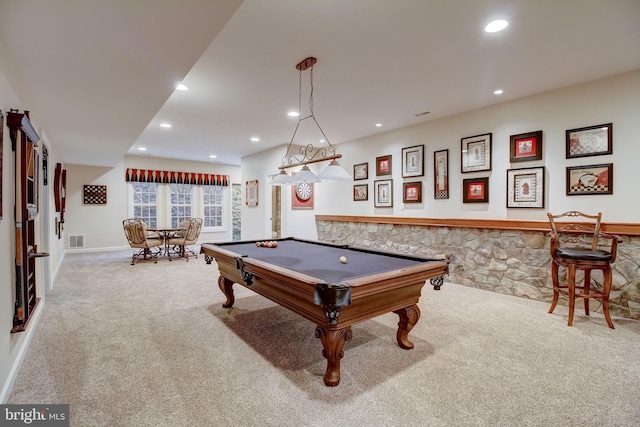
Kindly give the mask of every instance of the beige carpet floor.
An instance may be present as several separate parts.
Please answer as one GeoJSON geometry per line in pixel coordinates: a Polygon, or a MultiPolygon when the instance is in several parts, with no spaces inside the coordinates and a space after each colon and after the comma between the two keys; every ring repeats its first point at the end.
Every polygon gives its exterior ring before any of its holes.
{"type": "Polygon", "coordinates": [[[395,342],[397,315],[389,314],[353,326],[353,341],[346,343],[339,387],[325,387],[322,378],[326,364],[312,323],[237,285],[235,307],[222,309],[223,296],[217,286],[217,265],[206,265],[203,258],[129,265],[130,251],[67,255],[52,291],[48,293],[43,312],[8,403],[70,403],[71,426],[591,426],[640,426],[640,321],[614,318],[615,330],[609,329],[600,314],[586,317],[578,310],[573,327],[567,327],[566,307],[558,307],[555,314],[547,314],[548,304],[446,283],[439,292],[425,285],[420,303],[422,317],[410,334],[416,348],[403,351],[395,342]]]}

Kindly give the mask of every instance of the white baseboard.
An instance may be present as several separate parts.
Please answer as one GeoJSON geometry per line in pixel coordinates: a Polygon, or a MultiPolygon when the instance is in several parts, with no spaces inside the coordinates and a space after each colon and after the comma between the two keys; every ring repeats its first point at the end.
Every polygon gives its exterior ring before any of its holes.
{"type": "Polygon", "coordinates": [[[39,301],[35,312],[29,320],[28,328],[24,332],[20,332],[17,334],[24,334],[23,340],[19,346],[19,350],[11,368],[9,374],[0,394],[0,404],[6,404],[13,387],[14,383],[32,339],[34,333],[38,325],[41,313],[43,312],[45,304],[44,298],[39,301]]]}
{"type": "Polygon", "coordinates": [[[99,252],[118,251],[130,249],[130,246],[126,245],[128,246],[112,247],[89,248],[69,249],[65,249],[64,254],[82,253],[94,253],[99,252]]]}

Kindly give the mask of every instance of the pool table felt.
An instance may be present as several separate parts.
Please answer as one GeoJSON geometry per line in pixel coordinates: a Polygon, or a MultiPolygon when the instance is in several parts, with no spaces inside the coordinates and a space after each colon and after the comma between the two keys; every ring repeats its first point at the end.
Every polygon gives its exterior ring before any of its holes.
{"type": "Polygon", "coordinates": [[[221,247],[235,253],[312,276],[320,278],[329,283],[348,282],[348,279],[380,273],[418,265],[430,260],[426,259],[412,258],[375,253],[352,248],[344,248],[304,242],[293,240],[279,240],[277,248],[257,247],[254,242],[244,243],[222,244],[221,247]],[[346,257],[347,263],[340,263],[340,256],[346,257]]]}

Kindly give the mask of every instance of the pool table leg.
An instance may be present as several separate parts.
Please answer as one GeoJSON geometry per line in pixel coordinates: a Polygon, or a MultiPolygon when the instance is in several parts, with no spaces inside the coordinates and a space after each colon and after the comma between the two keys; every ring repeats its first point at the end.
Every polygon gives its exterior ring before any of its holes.
{"type": "Polygon", "coordinates": [[[415,304],[412,306],[393,311],[398,314],[400,321],[398,322],[397,341],[400,347],[404,349],[410,349],[414,348],[414,344],[408,340],[408,336],[409,332],[418,321],[420,317],[420,308],[415,304]]]}
{"type": "Polygon", "coordinates": [[[323,346],[322,354],[327,360],[327,366],[324,378],[324,382],[326,386],[337,386],[340,381],[340,361],[344,354],[343,348],[346,341],[351,341],[352,337],[352,331],[350,326],[340,329],[328,329],[323,326],[317,326],[315,333],[316,338],[320,338],[323,346]]]}
{"type": "Polygon", "coordinates": [[[223,304],[223,308],[228,308],[232,307],[235,301],[233,287],[232,287],[234,282],[222,276],[220,276],[218,280],[218,284],[220,289],[227,298],[226,302],[223,304]]]}

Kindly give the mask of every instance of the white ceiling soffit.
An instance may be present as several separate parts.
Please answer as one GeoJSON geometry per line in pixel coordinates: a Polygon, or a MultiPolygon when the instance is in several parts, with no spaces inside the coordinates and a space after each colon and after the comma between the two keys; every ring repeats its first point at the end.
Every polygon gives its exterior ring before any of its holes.
{"type": "MultiPolygon", "coordinates": [[[[314,111],[319,123],[334,144],[570,85],[640,69],[640,1],[634,0],[448,0],[360,0],[338,1],[259,0],[231,1],[59,1],[51,2],[0,1],[0,31],[34,99],[37,121],[66,162],[93,165],[115,165],[125,153],[140,154],[139,147],[147,147],[146,155],[189,160],[212,161],[239,164],[241,157],[290,142],[296,121],[285,114],[298,108],[298,72],[294,66],[309,55],[319,59],[314,68],[314,111]],[[494,18],[506,18],[510,24],[502,33],[486,34],[482,28],[494,18]],[[172,91],[180,80],[191,89],[185,92],[172,91]],[[172,123],[170,130],[159,126],[162,122],[172,123]],[[493,95],[495,89],[504,89],[504,95],[493,95]]],[[[310,142],[319,145],[319,136],[303,124],[297,143],[310,142]]],[[[303,73],[303,110],[308,98],[308,72],[303,73]]]]}

